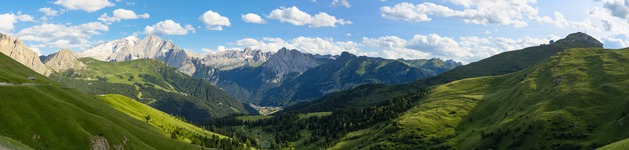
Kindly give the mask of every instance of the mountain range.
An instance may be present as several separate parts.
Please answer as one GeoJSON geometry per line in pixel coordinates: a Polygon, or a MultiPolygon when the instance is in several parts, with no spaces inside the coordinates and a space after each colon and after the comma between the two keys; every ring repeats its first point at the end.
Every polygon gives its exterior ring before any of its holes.
{"type": "Polygon", "coordinates": [[[288,110],[297,109],[305,109],[313,111],[330,111],[338,108],[355,107],[366,107],[376,105],[383,101],[391,100],[393,98],[414,93],[432,86],[467,78],[502,75],[515,72],[529,67],[554,55],[565,50],[575,48],[602,48],[603,44],[594,38],[584,33],[578,32],[569,35],[564,38],[550,44],[544,44],[537,46],[528,47],[520,50],[514,50],[498,54],[479,61],[455,68],[433,77],[417,80],[407,84],[390,85],[374,84],[370,84],[358,87],[353,89],[327,95],[310,103],[287,108],[288,110]],[[340,97],[346,97],[350,94],[352,98],[346,99],[340,97]]]}
{"type": "Polygon", "coordinates": [[[100,44],[83,52],[75,52],[65,49],[47,56],[38,57],[17,38],[5,35],[0,40],[0,102],[0,117],[0,149],[122,149],[201,149],[205,147],[221,149],[252,149],[258,147],[269,149],[593,149],[625,149],[629,139],[629,128],[624,126],[624,120],[627,116],[626,98],[629,76],[625,68],[629,67],[629,49],[603,49],[603,44],[587,34],[578,32],[547,44],[502,53],[465,65],[449,60],[433,59],[413,60],[376,58],[356,55],[345,52],[339,55],[314,55],[284,48],[272,53],[258,50],[226,51],[202,55],[189,52],[155,36],[148,36],[144,39],[128,38],[100,44]],[[252,108],[271,109],[252,105],[246,103],[260,104],[266,106],[286,106],[284,110],[268,115],[260,115],[252,108]],[[112,50],[97,56],[84,56],[89,52],[101,52],[97,47],[112,50]]]}
{"type": "Polygon", "coordinates": [[[88,57],[104,61],[126,61],[145,58],[160,60],[184,73],[196,78],[201,78],[209,81],[244,102],[267,106],[282,106],[291,105],[301,101],[310,101],[332,92],[350,89],[363,84],[374,83],[395,84],[412,82],[417,79],[431,77],[461,65],[461,63],[437,59],[427,60],[392,60],[369,57],[357,57],[346,52],[339,56],[325,55],[314,55],[294,50],[283,48],[274,53],[246,48],[242,51],[230,50],[202,55],[182,49],[175,45],[169,40],[165,40],[153,35],[149,35],[140,40],[134,36],[102,43],[80,52],[76,53],[78,57],[88,57]],[[400,72],[395,74],[397,78],[390,78],[385,74],[400,72]],[[317,84],[302,87],[300,83],[317,84]],[[359,71],[348,71],[352,69],[359,69],[359,71]],[[326,78],[320,78],[322,74],[326,78]],[[313,78],[319,78],[314,82],[313,78]],[[296,92],[299,96],[294,96],[296,92]]]}
{"type": "Polygon", "coordinates": [[[574,33],[556,42],[503,53],[452,70],[430,78],[421,79],[408,84],[393,85],[369,84],[350,90],[329,94],[318,100],[291,106],[275,114],[271,117],[265,116],[226,117],[223,121],[211,123],[226,128],[239,127],[244,123],[251,137],[264,138],[272,134],[274,139],[271,147],[292,147],[298,149],[496,149],[593,149],[601,147],[605,149],[624,149],[629,137],[623,124],[626,114],[624,105],[628,103],[625,97],[628,77],[625,69],[629,58],[628,49],[613,50],[603,49],[602,44],[590,36],[583,33],[574,33]],[[230,125],[226,120],[236,122],[230,125]]]}

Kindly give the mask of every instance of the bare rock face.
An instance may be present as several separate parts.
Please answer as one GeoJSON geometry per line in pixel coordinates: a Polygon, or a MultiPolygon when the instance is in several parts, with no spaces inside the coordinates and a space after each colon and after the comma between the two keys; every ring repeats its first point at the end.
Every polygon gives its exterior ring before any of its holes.
{"type": "Polygon", "coordinates": [[[14,37],[6,35],[0,33],[0,52],[8,56],[33,70],[38,73],[46,76],[50,75],[52,71],[45,66],[41,61],[37,53],[31,50],[20,40],[14,37]]]}
{"type": "Polygon", "coordinates": [[[568,36],[563,39],[558,40],[557,42],[553,42],[552,44],[572,44],[576,43],[581,44],[586,44],[583,46],[592,47],[596,47],[603,48],[603,44],[595,38],[591,36],[581,32],[578,32],[570,34],[568,36]]]}
{"type": "Polygon", "coordinates": [[[86,66],[76,58],[72,51],[71,51],[67,49],[63,49],[58,52],[50,55],[46,57],[44,61],[45,65],[51,69],[57,72],[59,72],[70,69],[81,70],[79,69],[84,69],[86,66]]]}
{"type": "Polygon", "coordinates": [[[81,52],[75,53],[79,57],[89,57],[104,61],[124,61],[147,58],[160,60],[186,74],[191,75],[195,74],[197,71],[207,69],[206,65],[220,70],[228,70],[248,65],[253,66],[262,64],[270,57],[271,53],[258,50],[253,50],[248,48],[241,51],[231,50],[203,55],[185,50],[177,46],[170,40],[163,40],[157,36],[149,35],[143,39],[139,39],[133,36],[121,39],[103,43],[97,45],[81,52]]]}
{"type": "Polygon", "coordinates": [[[202,64],[213,67],[220,70],[229,70],[247,65],[251,66],[255,66],[267,61],[271,54],[270,52],[263,52],[259,50],[254,50],[250,48],[246,48],[241,51],[233,50],[229,50],[206,55],[199,61],[203,63],[202,64]]]}
{"type": "Polygon", "coordinates": [[[197,54],[187,51],[175,45],[169,40],[163,40],[157,36],[153,35],[149,35],[141,40],[133,36],[108,42],[102,43],[81,52],[75,53],[79,57],[89,57],[104,61],[125,61],[139,59],[155,59],[163,61],[167,64],[179,69],[180,71],[189,75],[192,75],[196,70],[193,60],[197,54]]]}
{"type": "Polygon", "coordinates": [[[101,136],[93,136],[91,141],[90,144],[90,149],[93,150],[109,150],[110,148],[110,146],[106,138],[101,136]]]}

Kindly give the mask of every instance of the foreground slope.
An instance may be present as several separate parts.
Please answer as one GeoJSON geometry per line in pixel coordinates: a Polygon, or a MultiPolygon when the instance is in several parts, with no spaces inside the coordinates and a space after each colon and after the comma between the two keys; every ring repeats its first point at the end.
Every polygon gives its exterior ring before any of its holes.
{"type": "Polygon", "coordinates": [[[1,141],[17,141],[35,149],[88,149],[92,146],[121,147],[128,149],[201,149],[199,147],[171,139],[161,134],[158,129],[118,111],[105,103],[98,100],[94,96],[89,96],[71,89],[61,88],[55,83],[13,60],[5,55],[0,54],[0,80],[1,84],[0,89],[0,118],[3,118],[0,122],[0,136],[7,140],[1,141]],[[27,80],[27,76],[37,77],[35,81],[27,80]],[[102,143],[95,145],[90,143],[102,143]]]}
{"type": "Polygon", "coordinates": [[[629,102],[626,98],[629,94],[629,74],[626,70],[629,66],[629,49],[617,50],[608,50],[593,48],[583,48],[564,51],[525,70],[502,76],[465,79],[436,87],[423,102],[407,112],[388,127],[391,134],[373,141],[372,148],[418,149],[440,148],[477,149],[579,149],[596,148],[629,137],[629,126],[623,125],[627,116],[629,102]]]}
{"type": "Polygon", "coordinates": [[[136,99],[146,104],[165,112],[173,115],[182,117],[188,121],[198,124],[208,119],[224,116],[232,114],[249,113],[248,106],[206,81],[202,79],[196,79],[179,72],[174,68],[158,60],[141,59],[121,62],[106,62],[97,60],[90,58],[81,58],[80,61],[86,65],[86,69],[76,70],[68,70],[57,74],[53,74],[52,78],[69,87],[75,88],[81,91],[95,95],[108,94],[119,94],[136,99]]]}

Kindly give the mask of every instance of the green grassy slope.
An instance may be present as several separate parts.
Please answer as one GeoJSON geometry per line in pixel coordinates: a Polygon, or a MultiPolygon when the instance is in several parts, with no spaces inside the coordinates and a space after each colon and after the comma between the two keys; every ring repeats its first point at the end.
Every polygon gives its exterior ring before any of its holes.
{"type": "Polygon", "coordinates": [[[151,125],[160,129],[165,136],[171,136],[172,131],[179,130],[187,132],[185,137],[182,136],[180,139],[184,141],[190,142],[195,139],[191,139],[190,137],[199,136],[218,136],[222,138],[226,138],[225,136],[208,131],[193,125],[187,123],[175,117],[151,107],[137,101],[121,95],[115,94],[108,94],[110,95],[99,96],[97,98],[101,100],[120,111],[138,120],[147,122],[151,125]]]}
{"type": "Polygon", "coordinates": [[[182,117],[188,121],[198,124],[208,119],[224,116],[237,113],[250,113],[249,105],[245,105],[241,102],[205,80],[193,78],[179,72],[175,68],[168,66],[162,62],[155,60],[144,59],[120,62],[106,62],[88,58],[79,59],[88,66],[82,70],[70,70],[60,73],[51,75],[51,78],[69,87],[78,89],[83,92],[95,95],[110,94],[120,94],[137,100],[165,112],[173,115],[182,117]]]}
{"type": "Polygon", "coordinates": [[[625,70],[629,65],[629,49],[617,50],[590,49],[573,49],[562,52],[525,70],[502,76],[465,79],[435,87],[431,94],[420,104],[410,110],[386,128],[395,130],[380,130],[391,134],[370,142],[376,143],[369,146],[373,148],[417,149],[442,148],[471,149],[582,149],[595,148],[629,137],[629,126],[624,125],[624,121],[627,116],[629,101],[627,97],[629,93],[629,72],[625,70]]]}
{"type": "Polygon", "coordinates": [[[161,134],[158,129],[144,122],[134,119],[102,102],[93,97],[71,89],[60,88],[57,84],[14,61],[5,55],[0,54],[0,82],[23,83],[29,83],[34,81],[26,80],[26,76],[37,76],[36,85],[18,85],[0,86],[0,119],[0,136],[15,140],[35,149],[89,149],[91,140],[99,136],[106,138],[110,147],[121,146],[127,149],[200,149],[200,147],[171,139],[161,134]]]}
{"type": "Polygon", "coordinates": [[[407,95],[432,86],[446,83],[457,80],[475,77],[501,75],[518,71],[533,65],[550,57],[562,51],[573,48],[601,47],[600,45],[589,43],[582,38],[590,36],[582,33],[574,33],[550,45],[542,45],[501,53],[482,60],[452,69],[437,76],[425,79],[419,80],[409,84],[395,85],[380,85],[374,84],[361,86],[350,90],[329,94],[319,99],[309,103],[300,104],[284,109],[305,112],[328,111],[339,108],[356,107],[368,107],[383,101],[387,101],[396,97],[407,95]],[[346,95],[351,95],[352,99],[345,99],[346,95]]]}
{"type": "Polygon", "coordinates": [[[629,147],[629,139],[624,139],[626,140],[623,140],[609,144],[600,148],[597,149],[601,150],[618,150],[627,149],[625,148],[629,147]]]}

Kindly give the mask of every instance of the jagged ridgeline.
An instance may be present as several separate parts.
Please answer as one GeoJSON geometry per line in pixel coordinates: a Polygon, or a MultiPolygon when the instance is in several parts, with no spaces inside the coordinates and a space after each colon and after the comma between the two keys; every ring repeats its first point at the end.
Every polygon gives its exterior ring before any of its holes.
{"type": "Polygon", "coordinates": [[[153,35],[147,35],[143,40],[135,37],[129,37],[102,43],[76,54],[80,57],[88,57],[105,61],[127,61],[146,58],[159,60],[192,77],[205,79],[224,90],[231,95],[247,103],[282,106],[291,105],[301,101],[309,101],[314,100],[332,92],[350,89],[363,84],[375,83],[392,84],[407,83],[419,79],[433,76],[461,65],[457,62],[438,59],[422,60],[395,60],[367,57],[358,57],[347,53],[341,56],[323,55],[314,55],[302,52],[298,50],[281,49],[276,52],[265,52],[248,48],[241,51],[233,50],[204,54],[199,54],[182,49],[169,40],[163,40],[153,35]],[[386,74],[394,75],[396,77],[387,77],[386,74]],[[299,83],[309,83],[303,86],[299,83]]]}

